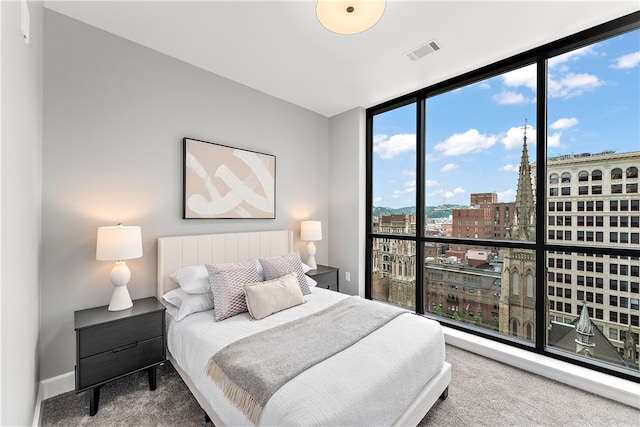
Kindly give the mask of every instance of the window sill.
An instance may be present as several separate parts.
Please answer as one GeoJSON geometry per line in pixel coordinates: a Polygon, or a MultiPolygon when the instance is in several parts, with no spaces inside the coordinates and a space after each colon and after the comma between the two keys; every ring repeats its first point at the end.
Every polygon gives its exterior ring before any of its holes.
{"type": "Polygon", "coordinates": [[[615,401],[640,409],[640,384],[636,383],[545,356],[500,343],[457,330],[443,326],[446,343],[451,345],[518,368],[615,401]]]}

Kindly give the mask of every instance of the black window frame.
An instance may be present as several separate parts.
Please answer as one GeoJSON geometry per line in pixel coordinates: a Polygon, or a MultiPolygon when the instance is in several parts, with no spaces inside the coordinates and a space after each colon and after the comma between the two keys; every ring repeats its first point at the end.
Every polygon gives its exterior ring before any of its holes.
{"type": "Polygon", "coordinates": [[[427,316],[446,326],[567,362],[637,382],[640,381],[640,373],[627,370],[595,360],[590,360],[551,348],[546,345],[546,276],[546,255],[552,251],[587,253],[598,256],[605,255],[640,256],[640,249],[624,247],[591,246],[573,242],[547,241],[545,216],[551,188],[559,188],[558,184],[549,184],[546,162],[547,142],[547,61],[551,58],[597,42],[635,30],[640,29],[640,11],[622,17],[460,75],[366,109],[366,187],[365,288],[365,297],[372,300],[372,261],[373,243],[375,239],[388,238],[415,241],[416,259],[425,259],[425,243],[440,243],[528,249],[536,252],[536,327],[534,344],[526,343],[508,336],[477,328],[472,328],[446,318],[432,316],[424,312],[424,269],[416,268],[415,287],[415,314],[427,316]],[[535,161],[537,165],[536,184],[536,238],[535,242],[442,237],[425,235],[425,182],[426,170],[425,149],[426,99],[532,64],[537,68],[537,118],[536,138],[538,146],[535,161]],[[416,235],[378,233],[373,231],[372,201],[373,183],[373,124],[375,116],[409,104],[416,104],[416,235]]]}

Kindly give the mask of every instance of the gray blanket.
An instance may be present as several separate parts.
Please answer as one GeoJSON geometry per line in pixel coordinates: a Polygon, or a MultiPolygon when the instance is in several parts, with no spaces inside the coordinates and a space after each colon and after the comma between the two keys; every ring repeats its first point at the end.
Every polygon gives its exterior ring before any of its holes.
{"type": "Polygon", "coordinates": [[[305,370],[347,348],[406,311],[402,309],[352,296],[314,314],[244,338],[229,345],[212,356],[207,365],[206,372],[223,390],[226,397],[230,399],[253,423],[257,424],[260,412],[271,396],[284,384],[305,370]]]}

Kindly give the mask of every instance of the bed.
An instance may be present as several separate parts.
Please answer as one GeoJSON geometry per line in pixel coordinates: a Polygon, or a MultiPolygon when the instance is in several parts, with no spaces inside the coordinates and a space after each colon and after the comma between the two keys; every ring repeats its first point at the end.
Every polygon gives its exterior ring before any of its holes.
{"type": "MultiPolygon", "coordinates": [[[[169,359],[209,418],[218,427],[236,425],[417,425],[438,398],[446,399],[451,375],[451,365],[445,361],[444,338],[440,324],[409,312],[400,313],[376,330],[343,350],[305,370],[280,387],[265,403],[256,419],[251,417],[228,399],[219,385],[205,372],[212,357],[234,341],[256,334],[275,331],[279,325],[307,321],[318,313],[359,298],[312,286],[304,303],[272,314],[260,320],[252,320],[246,312],[215,322],[214,309],[199,311],[178,320],[167,313],[167,353],[169,359]]],[[[170,275],[184,267],[211,264],[237,263],[265,257],[278,257],[294,252],[293,232],[286,230],[163,237],[158,239],[157,298],[162,301],[165,294],[180,287],[170,275]]]]}

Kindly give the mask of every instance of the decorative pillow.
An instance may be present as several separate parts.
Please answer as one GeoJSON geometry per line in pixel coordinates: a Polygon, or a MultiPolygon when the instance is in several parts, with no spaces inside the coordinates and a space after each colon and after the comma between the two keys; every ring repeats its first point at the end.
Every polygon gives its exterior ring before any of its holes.
{"type": "Polygon", "coordinates": [[[176,314],[170,313],[177,321],[181,320],[189,315],[197,312],[209,310],[214,307],[214,302],[212,293],[210,292],[198,294],[188,294],[180,288],[178,288],[163,294],[163,299],[169,304],[175,307],[177,310],[176,314]]]}
{"type": "Polygon", "coordinates": [[[292,253],[282,256],[259,258],[260,264],[262,265],[264,273],[264,280],[271,280],[276,279],[291,273],[296,273],[298,282],[303,295],[307,295],[311,293],[309,286],[305,278],[299,253],[297,252],[292,252],[292,253]]]}
{"type": "Polygon", "coordinates": [[[210,287],[208,274],[204,265],[196,265],[194,266],[188,266],[179,269],[169,276],[187,293],[192,294],[210,293],[210,287]]]}
{"type": "Polygon", "coordinates": [[[297,276],[294,272],[283,277],[273,280],[248,284],[243,285],[248,310],[252,318],[256,320],[262,319],[274,313],[306,302],[303,296],[298,283],[297,276]]]}
{"type": "Polygon", "coordinates": [[[259,281],[255,259],[247,262],[206,265],[208,273],[211,290],[215,303],[215,320],[220,321],[225,319],[247,311],[244,292],[242,285],[259,281]]]}

